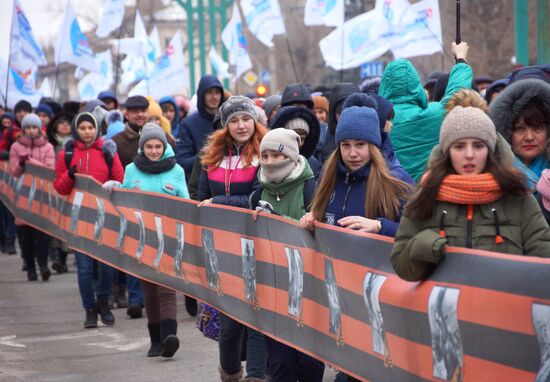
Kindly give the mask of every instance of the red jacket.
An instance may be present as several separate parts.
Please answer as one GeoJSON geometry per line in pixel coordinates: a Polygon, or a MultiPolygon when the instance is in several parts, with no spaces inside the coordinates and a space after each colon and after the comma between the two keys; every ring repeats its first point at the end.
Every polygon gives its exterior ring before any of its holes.
{"type": "MultiPolygon", "coordinates": [[[[69,167],[75,166],[79,174],[91,176],[99,182],[104,183],[109,180],[114,180],[122,182],[124,177],[124,171],[119,158],[116,152],[116,146],[111,140],[110,145],[114,146],[114,152],[110,146],[108,151],[107,149],[109,145],[105,145],[103,138],[99,138],[89,147],[77,139],[74,143],[74,152],[72,160],[69,167]],[[113,158],[113,164],[110,172],[105,159],[105,155],[111,155],[113,158]]],[[[74,185],[74,180],[68,174],[68,169],[65,163],[65,150],[61,150],[58,155],[56,162],[56,176],[54,180],[54,186],[58,193],[62,195],[68,195],[71,191],[74,185]]]]}
{"type": "Polygon", "coordinates": [[[5,128],[2,133],[0,140],[0,152],[4,151],[9,152],[11,145],[12,144],[16,141],[21,132],[21,128],[14,123],[13,123],[11,127],[5,128]],[[8,134],[11,130],[11,136],[10,138],[8,134]]]}

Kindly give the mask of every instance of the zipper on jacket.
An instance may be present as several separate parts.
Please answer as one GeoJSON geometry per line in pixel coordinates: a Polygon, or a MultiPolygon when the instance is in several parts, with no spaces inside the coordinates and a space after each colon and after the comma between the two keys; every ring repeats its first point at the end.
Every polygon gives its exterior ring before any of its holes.
{"type": "Polygon", "coordinates": [[[88,175],[89,165],[89,148],[87,148],[86,153],[86,175],[88,175]]]}
{"type": "Polygon", "coordinates": [[[473,248],[472,230],[473,222],[474,205],[472,204],[468,204],[467,209],[467,230],[466,247],[469,248],[473,248]]]}
{"type": "MultiPolygon", "coordinates": [[[[342,217],[346,216],[345,215],[346,206],[348,197],[352,186],[350,185],[349,185],[347,190],[345,196],[343,203],[342,210],[342,217]]],[[[347,178],[346,179],[347,181],[347,178]]]]}

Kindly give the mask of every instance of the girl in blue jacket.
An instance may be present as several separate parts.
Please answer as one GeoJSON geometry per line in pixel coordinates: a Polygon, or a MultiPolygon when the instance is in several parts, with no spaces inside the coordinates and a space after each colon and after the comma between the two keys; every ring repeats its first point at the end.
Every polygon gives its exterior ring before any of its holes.
{"type": "MultiPolygon", "coordinates": [[[[188,189],[185,180],[184,170],[176,162],[173,149],[167,142],[166,134],[161,127],[153,123],[147,123],[142,129],[140,137],[138,154],[134,157],[133,162],[126,166],[124,180],[122,186],[124,188],[166,194],[183,198],[189,199],[188,189]]],[[[145,309],[148,321],[148,326],[151,342],[151,346],[147,354],[148,357],[172,357],[179,347],[179,340],[176,335],[177,329],[176,313],[177,309],[175,291],[143,280],[143,284],[145,309]]],[[[106,182],[103,187],[109,190],[117,186],[116,182],[106,182]]]]}

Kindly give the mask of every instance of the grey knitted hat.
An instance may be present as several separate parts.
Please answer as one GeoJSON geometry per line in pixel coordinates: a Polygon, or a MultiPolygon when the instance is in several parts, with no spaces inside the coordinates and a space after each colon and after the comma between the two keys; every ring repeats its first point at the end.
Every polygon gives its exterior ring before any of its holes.
{"type": "Polygon", "coordinates": [[[302,130],[306,132],[306,134],[309,134],[310,129],[308,123],[304,119],[300,118],[294,118],[285,123],[284,128],[286,129],[295,131],[296,130],[302,130]]]}
{"type": "Polygon", "coordinates": [[[442,151],[446,153],[452,144],[458,140],[468,138],[475,138],[484,141],[491,152],[495,151],[497,136],[495,126],[489,116],[481,109],[469,106],[468,107],[456,106],[447,115],[442,124],[440,131],[440,146],[442,151]]]}
{"type": "Polygon", "coordinates": [[[292,130],[282,129],[275,129],[269,131],[263,138],[260,145],[260,150],[262,154],[265,150],[270,150],[281,153],[295,163],[298,161],[299,155],[300,136],[292,130]]]}
{"type": "Polygon", "coordinates": [[[41,120],[38,115],[34,113],[30,113],[25,116],[22,121],[21,124],[22,129],[24,129],[31,126],[35,126],[41,129],[42,125],[42,124],[41,120]]]}
{"type": "Polygon", "coordinates": [[[231,96],[220,106],[219,110],[221,117],[221,122],[223,127],[226,127],[228,122],[233,116],[241,114],[245,114],[250,116],[257,123],[258,118],[254,102],[250,99],[246,97],[242,96],[231,96]]]}
{"type": "Polygon", "coordinates": [[[140,134],[139,145],[140,149],[143,150],[143,147],[146,142],[151,139],[156,139],[160,140],[163,144],[164,148],[168,147],[167,146],[167,142],[166,135],[164,131],[161,127],[154,123],[148,122],[143,127],[140,134]]]}

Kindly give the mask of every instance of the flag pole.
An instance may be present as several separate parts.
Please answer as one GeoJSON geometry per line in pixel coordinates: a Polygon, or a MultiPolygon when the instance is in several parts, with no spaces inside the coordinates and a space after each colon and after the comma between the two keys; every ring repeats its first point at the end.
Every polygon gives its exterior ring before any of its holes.
{"type": "Polygon", "coordinates": [[[460,0],[456,0],[456,37],[455,41],[457,45],[461,43],[461,2],[460,0]]]}
{"type": "MultiPolygon", "coordinates": [[[[11,65],[11,45],[12,41],[13,29],[14,18],[13,16],[15,12],[14,8],[12,11],[12,22],[10,28],[10,40],[9,45],[8,58],[6,72],[6,82],[4,98],[4,106],[7,110],[7,105],[9,89],[10,63],[11,65]]],[[[13,5],[15,7],[15,2],[14,0],[13,5]]]]}
{"type": "Polygon", "coordinates": [[[300,83],[300,80],[295,62],[293,53],[291,49],[290,43],[288,37],[288,33],[287,35],[286,33],[285,38],[287,49],[288,52],[290,57],[293,70],[296,81],[296,82],[300,83]]]}

